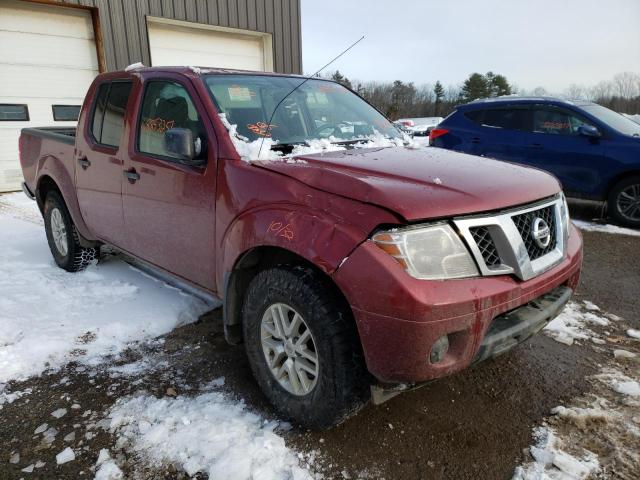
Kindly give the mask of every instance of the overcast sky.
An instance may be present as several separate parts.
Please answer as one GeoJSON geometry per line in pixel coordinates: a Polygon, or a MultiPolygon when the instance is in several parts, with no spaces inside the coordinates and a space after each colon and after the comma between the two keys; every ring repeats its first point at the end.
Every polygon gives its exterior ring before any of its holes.
{"type": "Polygon", "coordinates": [[[439,78],[445,85],[461,83],[470,73],[491,71],[503,74],[520,88],[532,89],[541,85],[551,92],[560,93],[573,83],[589,86],[623,71],[640,72],[640,0],[340,0],[302,0],[303,65],[305,73],[311,74],[363,34],[366,39],[327,69],[331,71],[337,69],[350,78],[362,80],[399,80],[430,84],[439,78]]]}

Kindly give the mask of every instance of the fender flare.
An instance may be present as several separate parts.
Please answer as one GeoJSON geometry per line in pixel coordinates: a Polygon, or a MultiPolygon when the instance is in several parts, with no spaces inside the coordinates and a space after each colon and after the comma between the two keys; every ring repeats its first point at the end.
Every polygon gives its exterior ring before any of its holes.
{"type": "Polygon", "coordinates": [[[37,170],[37,184],[34,192],[41,209],[45,199],[40,197],[40,191],[43,183],[48,177],[56,185],[62,196],[73,221],[81,237],[87,240],[92,241],[98,240],[91,233],[83,219],[77,197],[77,193],[74,180],[71,175],[68,166],[60,159],[52,155],[45,155],[39,159],[37,170]]]}

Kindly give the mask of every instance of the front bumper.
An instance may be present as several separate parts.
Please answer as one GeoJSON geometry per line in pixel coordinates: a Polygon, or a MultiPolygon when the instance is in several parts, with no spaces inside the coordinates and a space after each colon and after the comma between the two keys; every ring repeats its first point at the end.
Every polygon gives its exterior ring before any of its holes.
{"type": "Polygon", "coordinates": [[[348,300],[354,313],[368,369],[380,382],[388,384],[424,382],[460,371],[473,363],[505,351],[543,327],[542,320],[546,322],[559,313],[578,283],[582,260],[582,242],[579,231],[572,225],[565,259],[553,268],[527,281],[521,281],[510,275],[439,281],[418,280],[409,276],[395,260],[369,241],[361,245],[334,274],[334,279],[348,300]],[[534,301],[543,302],[546,295],[559,287],[566,287],[555,306],[539,318],[526,322],[522,326],[524,330],[508,340],[509,322],[513,322],[515,313],[504,315],[534,301]],[[445,335],[449,336],[449,350],[441,361],[431,364],[429,358],[434,341],[445,335]]]}

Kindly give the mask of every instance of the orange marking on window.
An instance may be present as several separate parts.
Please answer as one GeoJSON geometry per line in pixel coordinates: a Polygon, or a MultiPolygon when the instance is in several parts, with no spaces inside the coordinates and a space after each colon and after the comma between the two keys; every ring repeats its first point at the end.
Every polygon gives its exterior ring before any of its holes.
{"type": "Polygon", "coordinates": [[[271,137],[271,130],[278,126],[273,124],[269,125],[263,122],[259,122],[252,124],[248,124],[247,127],[250,131],[259,136],[266,137],[271,137]]]}
{"type": "Polygon", "coordinates": [[[151,131],[158,132],[162,133],[174,127],[176,121],[172,120],[166,120],[159,117],[157,118],[148,118],[143,121],[143,127],[151,131]]]}

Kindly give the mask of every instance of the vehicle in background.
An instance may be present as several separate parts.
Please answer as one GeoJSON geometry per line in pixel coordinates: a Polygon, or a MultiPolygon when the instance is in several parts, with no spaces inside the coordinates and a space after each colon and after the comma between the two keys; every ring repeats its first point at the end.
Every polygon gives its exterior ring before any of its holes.
{"type": "Polygon", "coordinates": [[[608,212],[618,222],[629,227],[640,227],[640,125],[626,117],[600,105],[584,101],[567,101],[554,98],[522,97],[511,96],[474,101],[456,108],[430,135],[430,145],[437,147],[538,167],[554,174],[561,182],[567,196],[607,202],[608,212]]]}
{"type": "Polygon", "coordinates": [[[345,420],[371,399],[377,404],[406,389],[451,374],[506,351],[536,333],[561,311],[578,284],[582,259],[581,235],[569,220],[566,202],[556,179],[542,171],[444,150],[429,152],[404,146],[400,133],[381,113],[344,87],[328,80],[223,69],[156,67],[100,74],[89,89],[75,130],[25,129],[19,137],[25,194],[36,200],[44,219],[47,240],[56,264],[69,271],[78,271],[97,259],[102,245],[107,244],[201,297],[222,299],[225,337],[233,344],[243,342],[255,378],[269,400],[283,414],[308,427],[325,428],[345,420]],[[267,117],[277,103],[282,107],[267,117]]]}
{"type": "Polygon", "coordinates": [[[394,121],[393,123],[400,131],[404,133],[410,137],[414,137],[413,131],[408,128],[405,123],[398,121],[394,121]]]}
{"type": "Polygon", "coordinates": [[[398,123],[404,125],[412,134],[412,136],[429,136],[429,132],[443,120],[443,117],[424,117],[420,118],[405,118],[396,120],[394,123],[398,123]]]}

